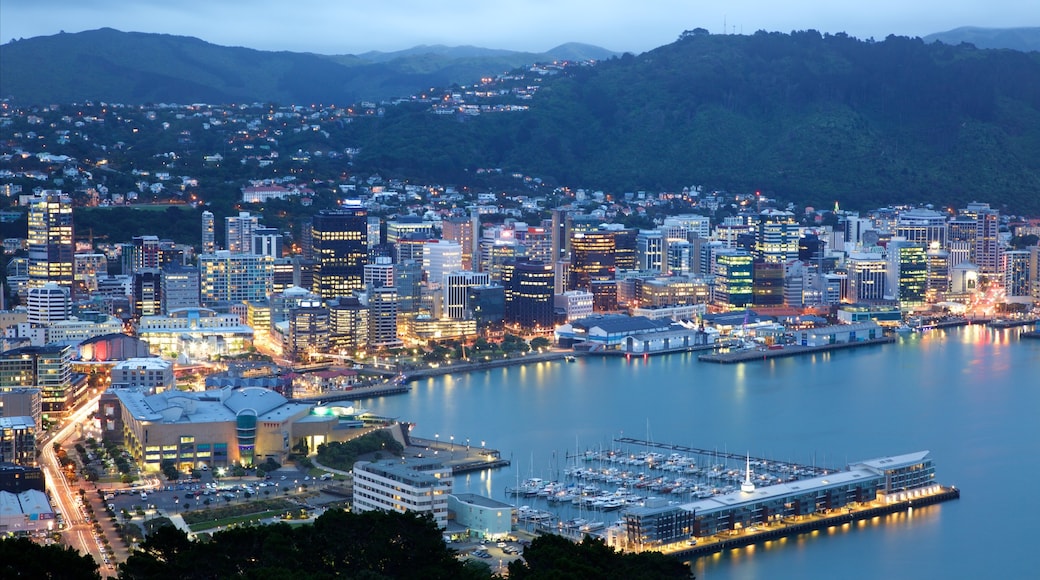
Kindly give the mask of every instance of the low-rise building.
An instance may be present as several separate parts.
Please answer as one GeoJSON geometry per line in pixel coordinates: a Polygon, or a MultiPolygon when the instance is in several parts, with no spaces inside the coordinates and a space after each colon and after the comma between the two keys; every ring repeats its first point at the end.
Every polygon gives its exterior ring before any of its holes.
{"type": "Polygon", "coordinates": [[[354,490],[354,511],[361,512],[383,509],[388,511],[426,513],[431,514],[440,529],[446,529],[448,516],[448,498],[452,491],[451,470],[437,460],[386,460],[373,462],[359,461],[353,466],[354,490]]]}
{"type": "Polygon", "coordinates": [[[172,362],[159,358],[132,358],[116,364],[111,371],[111,383],[145,388],[154,393],[158,393],[175,387],[176,383],[174,375],[172,362]]]}
{"type": "Polygon", "coordinates": [[[448,510],[454,514],[455,523],[466,528],[469,537],[473,538],[497,540],[509,535],[516,520],[516,507],[481,495],[467,493],[448,495],[448,510]]]}

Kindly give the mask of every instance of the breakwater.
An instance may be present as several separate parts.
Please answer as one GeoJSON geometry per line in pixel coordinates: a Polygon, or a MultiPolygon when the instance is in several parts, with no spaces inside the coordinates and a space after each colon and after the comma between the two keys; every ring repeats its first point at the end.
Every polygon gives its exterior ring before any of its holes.
{"type": "Polygon", "coordinates": [[[795,356],[885,344],[894,342],[895,338],[891,336],[880,337],[880,338],[850,342],[838,343],[814,346],[792,345],[784,345],[780,348],[763,347],[744,350],[707,354],[698,356],[698,361],[726,364],[795,356]]]}

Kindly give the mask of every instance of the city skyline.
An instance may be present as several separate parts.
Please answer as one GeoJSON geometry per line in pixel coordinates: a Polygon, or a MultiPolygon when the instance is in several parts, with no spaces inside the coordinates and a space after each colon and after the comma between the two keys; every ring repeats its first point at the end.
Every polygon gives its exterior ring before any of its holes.
{"type": "Polygon", "coordinates": [[[246,4],[235,2],[211,3],[182,2],[174,5],[145,1],[130,4],[101,0],[85,2],[9,0],[0,11],[0,42],[107,27],[128,31],[193,36],[215,44],[271,50],[341,54],[402,50],[419,45],[476,46],[538,53],[568,42],[594,44],[614,51],[639,53],[672,42],[685,29],[704,28],[713,33],[750,34],[758,30],[786,32],[809,29],[880,40],[889,35],[922,36],[963,26],[1001,28],[1037,24],[1035,4],[1022,0],[997,0],[985,4],[965,1],[908,3],[889,0],[872,3],[841,1],[825,4],[803,0],[785,3],[782,9],[761,0],[688,4],[657,0],[648,5],[612,0],[605,2],[572,1],[555,3],[533,0],[503,4],[467,2],[443,5],[407,1],[363,6],[333,6],[311,2],[296,3],[290,12],[284,5],[264,2],[246,4]]]}

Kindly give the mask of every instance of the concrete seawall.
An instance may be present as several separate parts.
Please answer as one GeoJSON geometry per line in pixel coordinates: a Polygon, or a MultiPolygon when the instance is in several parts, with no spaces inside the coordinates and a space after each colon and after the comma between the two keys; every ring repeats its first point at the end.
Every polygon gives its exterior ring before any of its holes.
{"type": "Polygon", "coordinates": [[[785,345],[779,349],[755,349],[702,355],[698,356],[698,360],[704,362],[711,362],[723,364],[730,364],[818,353],[891,343],[895,341],[895,337],[888,336],[869,340],[815,346],[785,345]]]}

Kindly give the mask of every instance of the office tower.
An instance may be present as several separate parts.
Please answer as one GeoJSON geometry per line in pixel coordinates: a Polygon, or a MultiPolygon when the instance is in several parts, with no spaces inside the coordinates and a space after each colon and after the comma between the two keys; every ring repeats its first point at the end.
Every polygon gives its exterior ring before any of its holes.
{"type": "Polygon", "coordinates": [[[760,219],[755,232],[755,259],[770,263],[778,263],[782,264],[798,258],[798,247],[801,231],[792,213],[773,210],[765,210],[760,215],[760,219]]]}
{"type": "Polygon", "coordinates": [[[253,231],[259,227],[259,216],[251,216],[250,212],[244,211],[237,216],[230,216],[225,218],[225,222],[226,240],[225,249],[233,254],[250,253],[252,249],[252,239],[253,231]]]}
{"type": "Polygon", "coordinates": [[[638,269],[637,247],[637,240],[638,230],[632,229],[620,229],[613,229],[608,231],[614,236],[615,256],[615,265],[616,271],[627,271],[638,269]]]}
{"type": "Polygon", "coordinates": [[[1029,268],[1031,288],[1032,297],[1034,303],[1040,304],[1040,246],[1033,246],[1028,249],[1030,253],[1029,260],[1029,268]]]}
{"type": "Polygon", "coordinates": [[[71,316],[71,301],[69,289],[52,282],[49,282],[40,287],[29,289],[27,297],[27,321],[31,324],[47,325],[54,322],[68,320],[71,316]]]}
{"type": "Polygon", "coordinates": [[[449,272],[463,270],[463,262],[462,245],[453,241],[431,240],[425,245],[422,261],[428,284],[440,286],[444,283],[443,278],[449,272]]]}
{"type": "Polygon", "coordinates": [[[382,222],[381,218],[374,216],[369,216],[366,221],[367,226],[366,241],[370,262],[375,256],[375,250],[382,242],[382,235],[381,228],[382,222]]]}
{"type": "Polygon", "coordinates": [[[933,304],[943,301],[950,288],[951,264],[950,252],[942,249],[935,244],[926,251],[927,269],[926,302],[933,304]]]}
{"type": "Polygon", "coordinates": [[[516,241],[524,247],[523,256],[529,259],[549,263],[553,263],[552,254],[553,256],[551,230],[543,227],[536,227],[521,223],[514,224],[514,230],[516,241]]]}
{"type": "Polygon", "coordinates": [[[636,243],[637,269],[643,271],[655,271],[659,272],[662,270],[664,241],[663,234],[660,230],[640,230],[636,238],[636,243]]]}
{"type": "Polygon", "coordinates": [[[398,293],[399,312],[416,312],[420,310],[422,295],[422,288],[423,272],[421,263],[413,260],[409,260],[394,265],[394,271],[395,283],[398,293]]]}
{"type": "Polygon", "coordinates": [[[344,297],[329,301],[330,333],[329,350],[343,354],[352,354],[367,347],[369,334],[368,324],[369,316],[369,310],[355,297],[344,297]]]}
{"type": "Polygon", "coordinates": [[[778,307],[784,305],[784,283],[785,263],[756,260],[753,263],[753,305],[757,307],[778,307]]]}
{"type": "Polygon", "coordinates": [[[397,327],[398,315],[397,290],[392,287],[383,287],[381,288],[367,288],[365,292],[360,295],[361,303],[367,307],[369,315],[368,322],[368,348],[399,348],[403,343],[398,337],[397,327]]]}
{"type": "Polygon", "coordinates": [[[579,289],[590,290],[593,281],[613,280],[615,276],[615,241],[614,236],[611,232],[597,231],[573,233],[570,243],[571,249],[571,260],[568,285],[568,290],[574,290],[579,289]]]}
{"type": "Polygon", "coordinates": [[[467,302],[468,289],[473,286],[482,286],[490,283],[490,275],[486,272],[455,271],[446,273],[443,278],[443,314],[445,318],[458,320],[471,318],[467,302]]]}
{"type": "Polygon", "coordinates": [[[684,276],[692,274],[694,264],[693,247],[691,243],[685,240],[679,241],[669,241],[666,246],[667,252],[665,273],[672,275],[684,276]]]}
{"type": "Polygon", "coordinates": [[[53,282],[69,290],[72,300],[76,299],[74,284],[74,241],[73,214],[70,200],[58,192],[49,192],[30,201],[28,215],[28,288],[40,287],[49,282],[53,282]]]}
{"type": "Polygon", "coordinates": [[[473,318],[477,321],[477,327],[481,334],[487,334],[501,329],[504,320],[505,302],[505,289],[499,284],[489,284],[485,285],[471,286],[467,289],[466,302],[473,318]]]}
{"type": "Polygon", "coordinates": [[[133,276],[133,291],[131,301],[131,305],[133,316],[138,319],[142,316],[154,316],[162,313],[162,287],[160,270],[155,268],[139,269],[133,276]]]}
{"type": "Polygon", "coordinates": [[[319,300],[304,302],[289,311],[288,321],[289,325],[284,352],[286,357],[294,361],[303,361],[310,360],[313,354],[327,352],[330,344],[330,311],[319,300]]]}
{"type": "Polygon", "coordinates": [[[368,255],[367,240],[368,223],[366,210],[358,204],[344,209],[320,212],[312,218],[312,241],[315,261],[313,291],[324,299],[349,296],[354,292],[362,290],[364,270],[368,255]]]}
{"type": "Polygon", "coordinates": [[[73,347],[53,344],[39,347],[24,347],[0,353],[0,390],[12,387],[29,387],[41,389],[41,407],[44,421],[55,421],[63,416],[75,403],[86,387],[86,381],[73,381],[72,363],[73,347]]]}
{"type": "Polygon", "coordinates": [[[714,302],[719,305],[731,309],[745,308],[751,304],[753,299],[753,257],[748,253],[741,250],[721,250],[716,253],[714,271],[715,269],[714,302]]]}
{"type": "Polygon", "coordinates": [[[162,268],[161,287],[162,314],[168,314],[174,310],[185,308],[196,308],[200,306],[200,278],[198,268],[173,265],[162,268]]]}
{"type": "Polygon", "coordinates": [[[711,233],[710,220],[707,216],[692,214],[683,214],[679,215],[666,217],[663,222],[661,228],[668,236],[687,240],[691,241],[695,238],[709,238],[711,233]]]}
{"type": "Polygon", "coordinates": [[[559,209],[552,209],[551,222],[552,257],[549,263],[556,263],[557,261],[566,257],[563,252],[566,247],[568,237],[565,232],[566,226],[566,212],[559,209]]]}
{"type": "Polygon", "coordinates": [[[203,306],[210,307],[223,303],[236,303],[259,302],[267,299],[271,293],[273,273],[273,261],[272,257],[249,254],[234,254],[226,250],[222,250],[213,254],[200,256],[199,262],[200,278],[200,301],[203,306]]]}
{"type": "Polygon", "coordinates": [[[881,301],[885,298],[887,287],[887,262],[881,255],[872,253],[854,253],[849,255],[846,264],[848,283],[847,298],[850,303],[869,303],[881,301]]]}
{"type": "Polygon", "coordinates": [[[395,287],[396,281],[394,270],[394,265],[391,259],[387,257],[376,257],[375,263],[365,264],[363,272],[363,282],[366,287],[370,286],[378,288],[383,287],[395,287]]]}
{"type": "Polygon", "coordinates": [[[276,259],[280,258],[282,254],[283,238],[282,233],[276,228],[262,227],[258,227],[253,230],[251,237],[251,251],[246,253],[251,253],[259,255],[268,256],[276,259]]]}
{"type": "Polygon", "coordinates": [[[923,208],[915,208],[900,213],[897,218],[895,228],[895,236],[905,238],[908,242],[920,244],[926,248],[931,247],[932,243],[937,243],[939,248],[945,248],[947,244],[947,235],[948,227],[946,214],[923,208]]]}
{"type": "Polygon", "coordinates": [[[1030,250],[1009,250],[1002,253],[1003,286],[1005,293],[1005,301],[1010,303],[1027,304],[1032,304],[1032,283],[1033,273],[1030,269],[1030,250]]]}
{"type": "Polygon", "coordinates": [[[395,243],[406,236],[425,238],[434,238],[433,226],[432,222],[423,221],[420,216],[400,216],[398,219],[387,222],[387,243],[395,243]]]}
{"type": "Polygon", "coordinates": [[[215,221],[213,213],[209,211],[204,211],[201,218],[202,228],[202,235],[201,254],[210,254],[216,252],[215,235],[215,221]]]}
{"type": "Polygon", "coordinates": [[[272,293],[275,294],[283,292],[288,288],[293,286],[310,287],[299,284],[297,277],[297,257],[283,257],[274,259],[273,263],[272,286],[272,293]]]}
{"type": "Polygon", "coordinates": [[[990,208],[987,203],[969,203],[966,209],[960,210],[961,216],[975,222],[973,246],[974,248],[973,263],[977,265],[981,276],[995,276],[1000,274],[1003,263],[1001,259],[1002,247],[998,239],[1000,220],[999,212],[990,208]]]}
{"type": "Polygon", "coordinates": [[[505,291],[504,319],[505,325],[523,329],[525,333],[544,331],[552,329],[554,325],[554,277],[553,266],[544,262],[521,258],[508,263],[502,269],[502,285],[505,291]]]}
{"type": "Polygon", "coordinates": [[[97,280],[108,275],[108,261],[106,255],[99,253],[91,253],[89,254],[75,254],[74,259],[74,270],[75,290],[74,294],[78,296],[88,296],[97,290],[97,280]]]}
{"type": "Polygon", "coordinates": [[[442,239],[453,242],[459,245],[461,252],[461,265],[457,268],[463,270],[471,270],[474,268],[473,263],[473,247],[474,237],[473,222],[465,217],[459,216],[454,216],[442,221],[442,239]]]}
{"type": "Polygon", "coordinates": [[[909,310],[922,305],[926,302],[928,286],[928,257],[923,245],[900,238],[894,238],[887,244],[887,257],[888,293],[898,301],[902,309],[909,310]]]}

